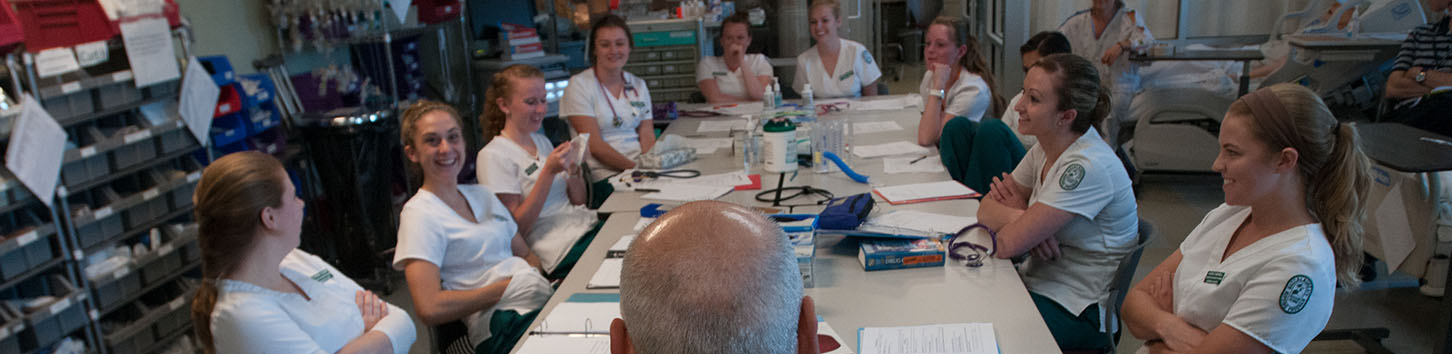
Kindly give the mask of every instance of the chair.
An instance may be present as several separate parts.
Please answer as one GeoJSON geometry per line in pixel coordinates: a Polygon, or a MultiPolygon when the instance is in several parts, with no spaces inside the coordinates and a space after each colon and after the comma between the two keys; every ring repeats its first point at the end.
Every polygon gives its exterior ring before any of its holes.
{"type": "Polygon", "coordinates": [[[437,353],[456,354],[474,354],[474,348],[469,344],[467,327],[460,321],[452,321],[440,325],[431,327],[430,331],[432,335],[433,347],[437,353]]]}
{"type": "Polygon", "coordinates": [[[1137,242],[1132,250],[1121,262],[1117,268],[1109,289],[1113,302],[1109,307],[1101,310],[1106,312],[1105,320],[1110,329],[1105,334],[1112,346],[1106,351],[1090,350],[1065,350],[1064,353],[1116,353],[1117,346],[1123,327],[1119,325],[1120,319],[1120,310],[1127,294],[1131,287],[1140,260],[1145,247],[1154,236],[1154,226],[1147,220],[1140,218],[1139,222],[1137,242]]]}

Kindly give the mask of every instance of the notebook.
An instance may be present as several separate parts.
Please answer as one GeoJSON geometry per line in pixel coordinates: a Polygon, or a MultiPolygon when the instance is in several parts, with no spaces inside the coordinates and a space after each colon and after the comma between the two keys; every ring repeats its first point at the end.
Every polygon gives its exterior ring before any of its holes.
{"type": "Polygon", "coordinates": [[[623,258],[606,258],[601,264],[599,268],[586,285],[587,289],[618,289],[620,284],[620,277],[623,266],[623,258]]]}
{"type": "Polygon", "coordinates": [[[894,327],[870,327],[858,329],[858,347],[862,354],[917,353],[952,354],[994,354],[999,353],[992,323],[960,323],[935,325],[894,327]]]}
{"type": "Polygon", "coordinates": [[[529,333],[533,335],[552,334],[575,335],[602,334],[609,334],[610,323],[616,318],[621,318],[619,294],[601,294],[579,293],[572,296],[552,309],[549,314],[529,333]]]}
{"type": "Polygon", "coordinates": [[[949,180],[945,181],[912,184],[874,188],[873,192],[892,205],[898,205],[932,201],[957,199],[974,198],[982,195],[958,182],[949,180]]]}

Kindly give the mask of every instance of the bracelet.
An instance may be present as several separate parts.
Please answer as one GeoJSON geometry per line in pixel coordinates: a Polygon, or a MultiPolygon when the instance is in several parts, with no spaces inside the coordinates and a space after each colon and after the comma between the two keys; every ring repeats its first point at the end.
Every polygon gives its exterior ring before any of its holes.
{"type": "Polygon", "coordinates": [[[942,89],[934,89],[936,90],[931,90],[929,91],[929,95],[934,96],[940,98],[944,98],[945,94],[944,90],[942,89]]]}

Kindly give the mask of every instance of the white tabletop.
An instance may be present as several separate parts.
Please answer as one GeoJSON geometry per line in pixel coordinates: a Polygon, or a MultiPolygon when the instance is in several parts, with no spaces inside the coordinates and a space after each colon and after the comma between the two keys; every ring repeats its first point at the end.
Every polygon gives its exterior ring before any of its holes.
{"type": "MultiPolygon", "coordinates": [[[[836,329],[847,345],[857,350],[857,328],[976,322],[992,323],[1001,353],[1058,353],[1058,348],[1011,263],[1006,260],[992,259],[979,268],[968,268],[950,259],[944,267],[890,270],[867,272],[857,260],[857,240],[836,235],[819,235],[813,266],[814,287],[804,292],[815,300],[817,314],[836,329]]],[[[535,328],[557,305],[576,293],[618,293],[618,289],[586,289],[586,285],[605,257],[609,247],[625,235],[635,235],[633,227],[639,221],[638,207],[650,202],[639,198],[642,193],[617,191],[606,203],[620,212],[612,213],[590,246],[529,328],[535,328]]],[[[855,121],[896,120],[904,130],[864,135],[855,138],[857,144],[872,144],[896,141],[915,141],[917,110],[911,108],[901,111],[838,113],[839,117],[855,121]]],[[[873,184],[894,184],[939,181],[949,178],[946,173],[884,174],[881,159],[854,159],[851,163],[855,169],[872,177],[873,184]]],[[[830,190],[838,196],[867,192],[872,187],[854,182],[838,172],[819,175],[803,168],[789,185],[809,185],[830,190]]],[[[976,215],[977,200],[961,199],[893,206],[879,200],[876,212],[906,209],[954,215],[976,215]]],[[[740,160],[724,149],[681,168],[701,169],[705,174],[725,172],[740,168],[740,160]]],[[[694,136],[699,119],[682,119],[673,122],[667,132],[694,136]]],[[[721,199],[745,205],[769,206],[752,200],[757,191],[735,191],[721,199]]],[[[795,208],[797,213],[816,213],[821,207],[813,205],[795,208]]],[[[764,188],[774,186],[776,179],[763,176],[764,188]]],[[[527,335],[520,339],[516,351],[531,337],[527,335]]],[[[989,240],[975,240],[985,245],[989,240]]]]}

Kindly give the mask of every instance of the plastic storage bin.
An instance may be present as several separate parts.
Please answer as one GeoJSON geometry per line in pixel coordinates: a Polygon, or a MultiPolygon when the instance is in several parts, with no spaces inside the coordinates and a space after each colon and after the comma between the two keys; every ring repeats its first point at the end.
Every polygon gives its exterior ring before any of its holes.
{"type": "Polygon", "coordinates": [[[92,284],[92,286],[97,305],[103,309],[110,308],[120,303],[120,301],[135,294],[142,289],[140,274],[128,267],[124,272],[120,271],[107,275],[103,275],[103,280],[92,284]]]}
{"type": "Polygon", "coordinates": [[[138,354],[142,353],[156,342],[157,338],[152,325],[157,315],[156,310],[148,308],[138,303],[131,303],[103,319],[101,325],[105,334],[104,341],[110,353],[123,354],[138,354]]]}
{"type": "Polygon", "coordinates": [[[88,210],[85,204],[72,204],[80,207],[72,214],[76,224],[76,233],[80,248],[88,248],[96,244],[121,234],[124,230],[122,223],[122,216],[109,206],[122,199],[108,186],[103,186],[89,192],[98,206],[88,210]]]}
{"type": "Polygon", "coordinates": [[[179,80],[172,80],[143,87],[141,90],[144,97],[148,99],[173,96],[177,94],[179,87],[179,80]]]}
{"type": "Polygon", "coordinates": [[[29,52],[36,52],[50,48],[68,46],[108,39],[118,34],[118,27],[110,21],[98,2],[94,0],[9,0],[16,10],[24,32],[24,41],[29,52]]]}
{"type": "Polygon", "coordinates": [[[170,154],[195,145],[195,138],[191,134],[188,129],[184,128],[165,132],[160,134],[155,137],[157,154],[161,155],[170,154]]]}
{"type": "Polygon", "coordinates": [[[143,286],[148,286],[162,280],[167,276],[177,271],[183,266],[181,254],[173,246],[168,249],[160,249],[153,251],[153,255],[148,257],[154,257],[141,266],[142,280],[143,286]]]}
{"type": "Polygon", "coordinates": [[[99,103],[100,109],[111,109],[140,101],[142,98],[141,90],[135,87],[134,82],[129,80],[114,83],[110,85],[102,86],[96,89],[99,103]]]}
{"type": "Polygon", "coordinates": [[[14,312],[7,306],[0,306],[0,328],[5,328],[0,335],[0,353],[21,353],[20,345],[19,334],[18,332],[23,324],[23,318],[18,313],[14,312]]]}
{"type": "Polygon", "coordinates": [[[219,86],[227,85],[235,82],[236,76],[232,66],[226,56],[217,55],[219,56],[206,56],[197,58],[199,62],[207,72],[211,74],[213,81],[219,86]]]}
{"type": "Polygon", "coordinates": [[[47,112],[56,120],[64,120],[95,112],[97,109],[92,95],[92,91],[83,89],[69,93],[51,97],[42,98],[40,102],[47,112]]]}
{"type": "Polygon", "coordinates": [[[247,136],[247,120],[241,112],[215,118],[210,131],[213,146],[223,146],[238,142],[247,136]]]}
{"type": "Polygon", "coordinates": [[[256,73],[252,74],[239,75],[238,82],[242,88],[241,96],[243,107],[255,107],[263,103],[271,101],[275,94],[276,89],[274,84],[269,77],[264,74],[256,73]]]}
{"type": "Polygon", "coordinates": [[[244,110],[249,119],[247,125],[248,136],[255,136],[281,124],[281,114],[274,103],[270,102],[265,102],[258,106],[250,107],[244,110]]]}
{"type": "Polygon", "coordinates": [[[156,320],[153,324],[153,327],[158,336],[163,336],[172,334],[185,328],[190,321],[189,315],[191,295],[192,293],[188,291],[183,291],[178,295],[171,297],[169,301],[157,304],[155,312],[158,312],[156,320]]]}
{"type": "Polygon", "coordinates": [[[238,112],[243,108],[241,102],[240,94],[236,84],[228,84],[220,87],[221,91],[213,117],[219,117],[238,112]]]}
{"type": "Polygon", "coordinates": [[[53,343],[85,325],[88,321],[84,303],[85,295],[63,277],[54,274],[44,278],[37,278],[16,288],[24,299],[42,296],[52,296],[58,299],[40,309],[25,314],[30,329],[22,332],[20,337],[22,350],[33,350],[53,343]]]}
{"type": "Polygon", "coordinates": [[[0,279],[10,280],[56,257],[53,246],[55,230],[53,224],[43,223],[30,212],[23,212],[21,218],[29,219],[27,223],[35,228],[22,227],[28,231],[14,233],[0,242],[0,279]]]}

